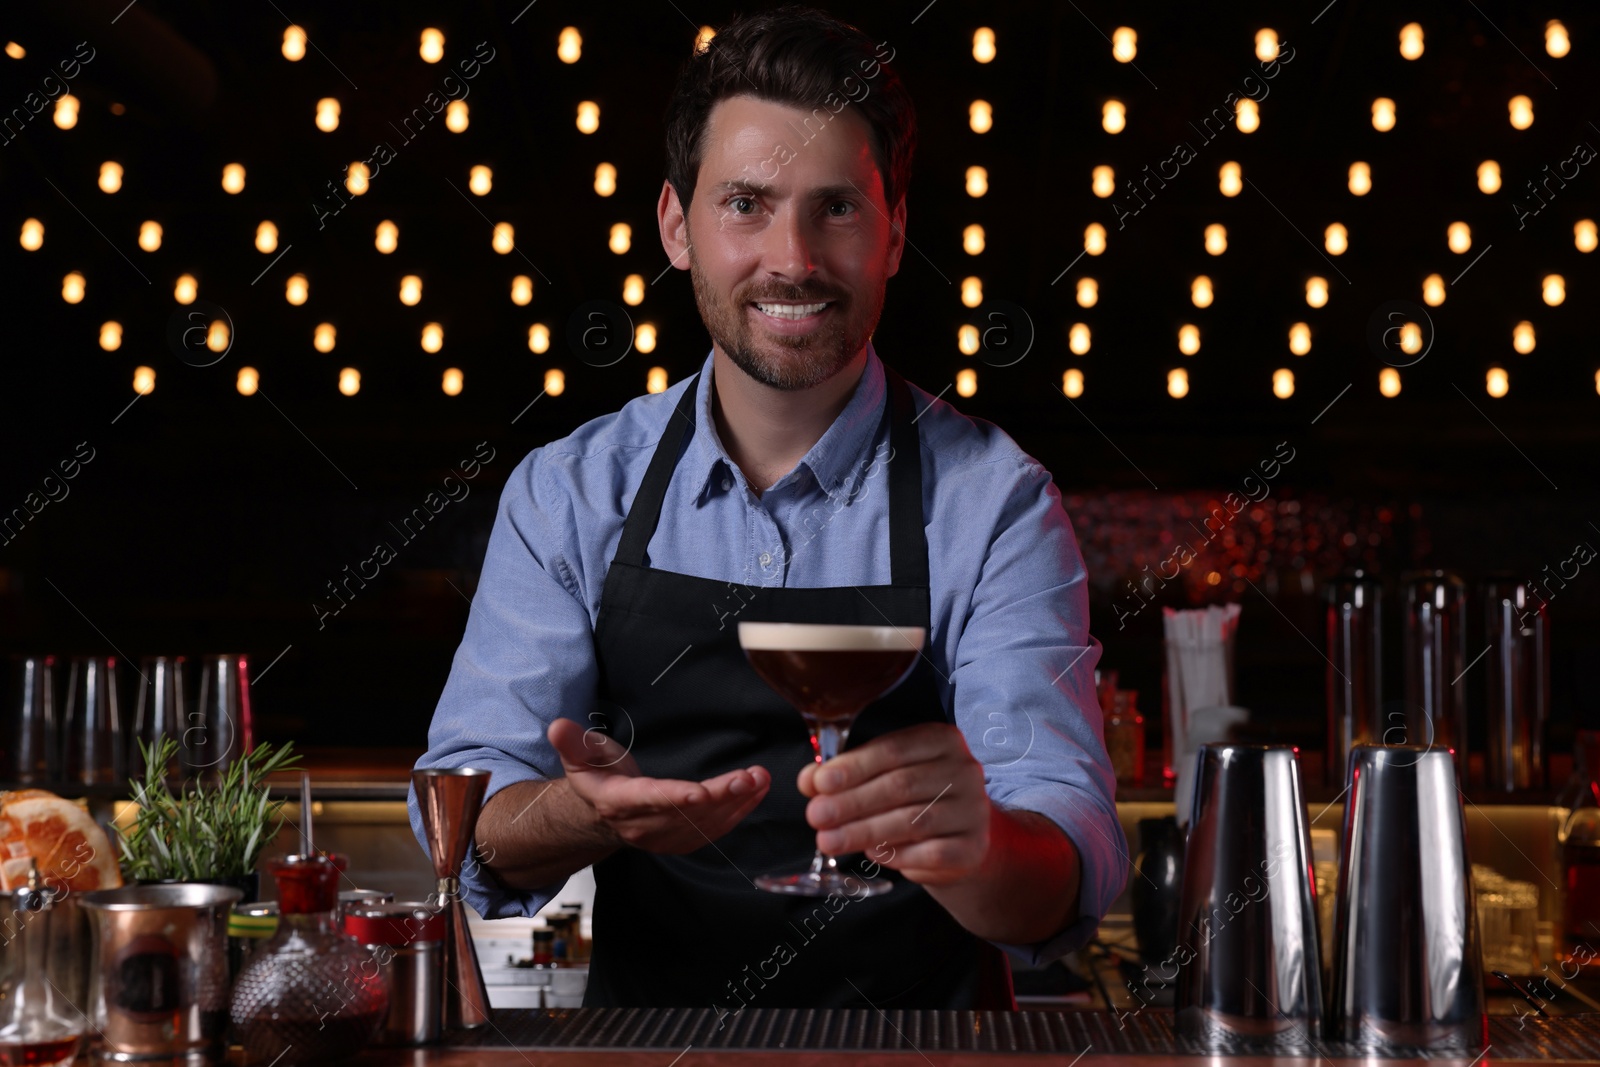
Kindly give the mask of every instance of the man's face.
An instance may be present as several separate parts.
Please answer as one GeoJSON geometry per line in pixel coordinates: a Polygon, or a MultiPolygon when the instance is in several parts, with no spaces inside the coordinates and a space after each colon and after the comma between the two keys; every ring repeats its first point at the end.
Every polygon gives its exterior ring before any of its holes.
{"type": "Polygon", "coordinates": [[[664,188],[660,208],[663,242],[676,263],[685,243],[698,307],[715,345],[739,368],[764,384],[783,390],[806,389],[829,379],[862,352],[881,315],[887,278],[896,272],[903,247],[904,205],[889,213],[866,119],[848,105],[835,115],[825,107],[815,113],[741,95],[720,101],[711,112],[697,184],[681,232],[676,197],[669,185],[664,188]]]}

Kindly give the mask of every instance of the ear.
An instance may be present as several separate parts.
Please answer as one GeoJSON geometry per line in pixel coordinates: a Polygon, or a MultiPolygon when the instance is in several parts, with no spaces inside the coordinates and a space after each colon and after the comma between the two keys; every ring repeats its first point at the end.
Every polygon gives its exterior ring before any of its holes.
{"type": "Polygon", "coordinates": [[[891,226],[886,261],[888,267],[885,277],[891,277],[897,273],[905,245],[906,199],[902,194],[890,216],[891,226]]]}
{"type": "Polygon", "coordinates": [[[658,203],[658,224],[663,247],[673,266],[679,269],[688,269],[689,265],[685,255],[690,244],[686,211],[670,181],[664,180],[658,203]]]}

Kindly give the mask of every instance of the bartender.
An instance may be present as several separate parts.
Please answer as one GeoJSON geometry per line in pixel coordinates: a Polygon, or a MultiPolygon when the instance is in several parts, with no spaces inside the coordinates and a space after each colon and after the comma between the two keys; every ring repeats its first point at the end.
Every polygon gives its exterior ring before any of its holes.
{"type": "Polygon", "coordinates": [[[586,1006],[685,1006],[715,1009],[723,1021],[748,1007],[1014,1008],[1007,953],[1039,966],[1085,943],[1124,883],[1128,866],[1092,678],[1101,646],[1090,634],[1083,559],[1051,476],[993,424],[967,417],[885,366],[870,340],[907,243],[905,198],[916,136],[912,101],[890,64],[893,48],[812,9],[782,9],[731,22],[686,62],[667,113],[667,174],[658,203],[659,232],[672,265],[687,270],[713,348],[697,374],[528,453],[505,485],[468,621],[417,767],[477,767],[493,772],[462,893],[485,918],[533,915],[578,871],[593,864],[596,892],[586,1006]],[[928,641],[911,676],[861,715],[842,754],[818,769],[800,715],[752,672],[737,641],[743,619],[927,627],[928,641]],[[815,847],[839,858],[842,871],[896,882],[885,895],[784,896],[755,888],[757,874],[805,868],[815,847]]]}

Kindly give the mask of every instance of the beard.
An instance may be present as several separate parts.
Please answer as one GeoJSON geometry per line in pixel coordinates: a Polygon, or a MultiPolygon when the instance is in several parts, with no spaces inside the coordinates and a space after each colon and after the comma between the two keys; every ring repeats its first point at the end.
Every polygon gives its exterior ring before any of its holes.
{"type": "Polygon", "coordinates": [[[875,328],[883,307],[887,278],[880,279],[876,292],[867,294],[869,302],[862,304],[836,293],[779,284],[738,290],[731,300],[723,296],[703,272],[691,245],[689,253],[694,294],[703,321],[714,342],[738,368],[760,383],[786,392],[812,388],[839,373],[863,348],[875,328]],[[770,333],[753,326],[748,307],[754,301],[834,302],[822,326],[800,337],[770,333]]]}

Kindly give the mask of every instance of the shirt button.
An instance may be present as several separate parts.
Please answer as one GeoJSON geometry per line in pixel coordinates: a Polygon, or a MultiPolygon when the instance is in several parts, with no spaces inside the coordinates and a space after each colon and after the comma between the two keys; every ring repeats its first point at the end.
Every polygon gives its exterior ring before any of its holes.
{"type": "Polygon", "coordinates": [[[733,485],[732,479],[725,476],[721,482],[721,487],[723,491],[728,491],[732,489],[733,485]]]}
{"type": "Polygon", "coordinates": [[[770,553],[763,552],[760,556],[759,559],[760,564],[764,567],[770,565],[772,561],[772,557],[770,553]]]}

